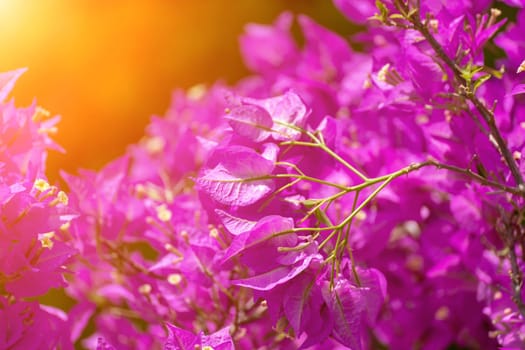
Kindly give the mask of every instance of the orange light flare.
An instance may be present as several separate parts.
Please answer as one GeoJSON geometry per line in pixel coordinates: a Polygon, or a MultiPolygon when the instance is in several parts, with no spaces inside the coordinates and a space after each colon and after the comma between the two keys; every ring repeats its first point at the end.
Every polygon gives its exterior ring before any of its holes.
{"type": "Polygon", "coordinates": [[[38,104],[51,112],[63,116],[55,140],[68,151],[65,155],[51,152],[48,163],[48,173],[52,181],[57,179],[59,168],[74,173],[77,168],[98,168],[124,152],[128,144],[138,141],[151,115],[156,114],[162,115],[168,107],[171,91],[178,87],[187,88],[198,83],[209,83],[222,78],[231,84],[247,74],[240,57],[237,38],[242,32],[245,24],[250,22],[271,23],[280,12],[287,9],[307,14],[329,27],[351,28],[328,0],[270,0],[262,1],[240,0],[152,0],[148,1],[58,0],[35,1],[25,0],[0,0],[0,72],[22,67],[30,68],[16,84],[13,95],[18,106],[30,105],[36,96],[38,104]]]}

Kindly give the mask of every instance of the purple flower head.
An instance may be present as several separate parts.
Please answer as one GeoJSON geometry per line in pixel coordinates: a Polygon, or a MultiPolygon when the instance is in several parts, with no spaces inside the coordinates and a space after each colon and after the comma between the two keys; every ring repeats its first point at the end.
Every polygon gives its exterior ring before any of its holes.
{"type": "Polygon", "coordinates": [[[276,286],[285,283],[296,276],[308,267],[315,255],[315,248],[311,247],[304,250],[286,250],[299,244],[299,238],[293,231],[293,219],[277,216],[267,216],[258,221],[252,229],[237,236],[233,240],[224,257],[225,262],[239,255],[242,263],[253,271],[252,276],[233,281],[234,284],[259,290],[270,290],[276,286]],[[263,261],[258,257],[262,255],[267,258],[263,261]]]}
{"type": "Polygon", "coordinates": [[[164,350],[189,350],[200,349],[205,350],[209,349],[220,350],[233,350],[234,347],[232,339],[229,333],[229,329],[228,327],[221,329],[216,332],[209,335],[206,335],[202,332],[196,335],[183,329],[167,323],[168,337],[164,345],[164,350]]]}
{"type": "Polygon", "coordinates": [[[114,347],[108,343],[105,339],[100,337],[97,340],[96,350],[116,350],[115,347],[114,347]]]}
{"type": "MultiPolygon", "coordinates": [[[[243,102],[260,107],[267,111],[273,121],[272,134],[274,139],[280,141],[284,140],[297,139],[300,137],[301,133],[297,128],[303,128],[306,123],[307,118],[310,112],[299,95],[292,91],[289,91],[282,95],[266,99],[260,99],[244,98],[243,102]]],[[[263,121],[268,125],[269,121],[263,121]]]]}
{"type": "Polygon", "coordinates": [[[307,16],[300,16],[299,21],[306,40],[306,45],[302,53],[302,59],[298,67],[297,74],[304,79],[310,78],[312,80],[325,83],[329,85],[340,81],[344,66],[351,58],[353,53],[347,41],[342,37],[337,34],[326,29],[321,26],[307,16]]]}
{"type": "Polygon", "coordinates": [[[363,1],[341,0],[334,0],[335,6],[351,21],[355,23],[361,24],[365,24],[372,16],[378,12],[378,10],[374,2],[367,0],[363,1]]]}
{"type": "Polygon", "coordinates": [[[228,205],[243,206],[253,204],[267,195],[273,190],[273,182],[269,177],[274,168],[274,164],[270,161],[250,148],[239,146],[231,146],[227,147],[215,149],[206,167],[196,181],[200,189],[206,193],[217,202],[228,205]]]}
{"type": "Polygon", "coordinates": [[[386,296],[386,282],[384,277],[378,270],[372,269],[367,270],[361,269],[357,269],[358,280],[354,279],[341,278],[335,279],[333,289],[330,283],[326,282],[323,287],[322,293],[327,306],[333,320],[333,327],[331,334],[333,337],[344,345],[354,349],[362,349],[367,340],[366,337],[366,326],[372,326],[377,318],[380,309],[386,296]]]}
{"type": "MultiPolygon", "coordinates": [[[[65,192],[47,182],[44,172],[47,149],[54,148],[47,127],[53,127],[56,120],[48,119],[48,113],[34,106],[24,109],[17,109],[13,103],[0,105],[0,172],[2,179],[0,183],[0,206],[2,214],[0,225],[0,289],[19,298],[30,297],[44,294],[51,288],[57,288],[66,286],[63,274],[66,270],[64,265],[76,252],[66,243],[69,239],[63,230],[74,216],[68,206],[68,197],[65,192]]],[[[3,101],[13,87],[16,80],[25,70],[18,70],[0,75],[0,96],[3,101]]]]}
{"type": "Polygon", "coordinates": [[[508,67],[508,71],[512,74],[517,71],[524,58],[523,51],[525,47],[525,40],[521,34],[525,29],[525,12],[522,10],[517,13],[516,23],[509,23],[509,29],[497,35],[494,40],[497,45],[504,49],[507,56],[507,58],[504,62],[508,67]]]}
{"type": "Polygon", "coordinates": [[[44,348],[48,349],[52,348],[73,349],[72,345],[66,332],[65,314],[62,312],[49,312],[43,307],[36,302],[28,302],[12,300],[0,296],[0,348],[18,350],[44,348]]]}
{"type": "Polygon", "coordinates": [[[22,74],[27,71],[27,68],[23,68],[12,71],[0,73],[0,102],[4,102],[7,97],[14,87],[15,83],[22,74]]]}
{"type": "Polygon", "coordinates": [[[292,13],[284,13],[280,15],[272,26],[252,24],[246,26],[246,32],[240,39],[240,45],[245,64],[252,70],[259,73],[268,74],[277,73],[292,65],[298,54],[296,46],[290,31],[293,18],[292,13]]]}
{"type": "Polygon", "coordinates": [[[128,152],[132,159],[133,164],[130,170],[130,176],[137,181],[149,181],[160,186],[163,180],[162,176],[168,175],[175,181],[179,181],[185,178],[190,173],[196,172],[205,160],[211,147],[223,137],[224,123],[222,119],[218,117],[225,110],[228,93],[221,84],[216,84],[208,88],[203,85],[196,85],[187,92],[178,90],[174,92],[171,105],[165,117],[153,117],[146,130],[146,134],[138,144],[130,146],[128,152]],[[189,148],[193,152],[188,152],[189,148]]]}
{"type": "Polygon", "coordinates": [[[250,104],[245,104],[239,106],[233,107],[226,116],[230,125],[235,132],[240,135],[256,142],[260,142],[266,140],[271,134],[270,132],[273,126],[273,120],[269,113],[264,109],[256,105],[250,104]]]}

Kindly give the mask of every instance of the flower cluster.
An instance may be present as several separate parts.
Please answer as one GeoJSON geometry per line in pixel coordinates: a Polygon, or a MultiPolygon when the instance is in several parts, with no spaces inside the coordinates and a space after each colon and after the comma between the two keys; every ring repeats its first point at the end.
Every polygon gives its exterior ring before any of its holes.
{"type": "Polygon", "coordinates": [[[13,87],[15,82],[24,69],[0,74],[0,216],[0,349],[52,348],[64,342],[68,343],[69,334],[62,331],[66,325],[66,316],[63,311],[41,304],[34,298],[45,294],[52,288],[62,288],[66,286],[64,277],[65,265],[76,252],[69,243],[70,239],[64,231],[74,217],[72,210],[68,206],[68,195],[56,187],[49,184],[45,177],[45,162],[47,149],[60,149],[49,139],[49,134],[54,132],[57,118],[49,118],[48,112],[34,105],[27,108],[19,109],[15,107],[13,102],[4,102],[13,87]]]}
{"type": "MultiPolygon", "coordinates": [[[[12,104],[2,105],[1,170],[2,221],[0,294],[4,348],[70,348],[75,345],[93,349],[417,349],[525,349],[525,292],[522,287],[525,267],[525,100],[521,72],[525,70],[525,11],[520,0],[461,2],[383,0],[334,0],[341,13],[365,29],[350,40],[362,48],[357,52],[348,41],[304,16],[297,17],[306,43],[300,48],[290,32],[295,17],[286,12],[271,25],[249,25],[241,39],[241,52],[254,75],[233,86],[197,86],[185,93],[177,91],[166,117],[153,117],[142,140],[100,171],[79,170],[77,175],[61,174],[69,188],[69,195],[48,184],[43,173],[45,150],[55,146],[47,136],[55,123],[41,109],[15,110],[12,104]],[[64,287],[64,272],[70,272],[64,292],[75,304],[65,312],[34,300],[50,288],[64,287]]],[[[0,99],[4,99],[20,71],[0,75],[0,99]]]]}

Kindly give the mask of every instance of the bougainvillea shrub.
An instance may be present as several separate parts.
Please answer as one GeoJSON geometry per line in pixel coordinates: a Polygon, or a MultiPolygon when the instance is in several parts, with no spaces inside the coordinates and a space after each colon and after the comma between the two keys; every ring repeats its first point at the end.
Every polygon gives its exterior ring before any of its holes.
{"type": "Polygon", "coordinates": [[[22,70],[0,74],[0,206],[0,349],[311,349],[525,349],[525,295],[522,278],[525,268],[525,83],[525,14],[523,1],[363,1],[335,0],[335,4],[349,20],[362,26],[362,32],[345,39],[307,17],[284,13],[271,25],[249,24],[240,40],[242,54],[253,75],[232,86],[196,86],[187,92],[177,91],[165,117],[153,117],[142,139],[99,171],[81,170],[74,174],[62,173],[66,188],[59,188],[46,180],[45,159],[48,149],[61,149],[48,137],[56,131],[56,120],[40,107],[17,108],[6,98],[22,70]],[[303,31],[304,45],[297,44],[290,31],[295,20],[303,31]],[[45,297],[51,288],[69,301],[66,305],[45,297]]]}

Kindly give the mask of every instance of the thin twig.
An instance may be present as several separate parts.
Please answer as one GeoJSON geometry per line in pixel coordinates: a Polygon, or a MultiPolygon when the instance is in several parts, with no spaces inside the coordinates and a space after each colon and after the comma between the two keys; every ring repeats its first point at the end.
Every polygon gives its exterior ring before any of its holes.
{"type": "MultiPolygon", "coordinates": [[[[498,152],[502,155],[520,191],[520,195],[525,199],[525,186],[524,181],[518,166],[496,124],[493,112],[489,110],[473,92],[465,88],[466,90],[460,94],[474,105],[483,119],[487,124],[490,131],[490,135],[496,144],[498,152]]],[[[460,68],[445,52],[443,48],[428,29],[428,27],[421,22],[418,15],[414,15],[406,18],[414,27],[414,29],[421,33],[433,49],[438,57],[452,70],[457,81],[466,88],[467,82],[463,76],[460,68]]],[[[409,9],[407,5],[401,1],[395,1],[398,10],[403,13],[409,13],[409,9]]],[[[419,9],[417,9],[416,14],[419,14],[419,9]]]]}

